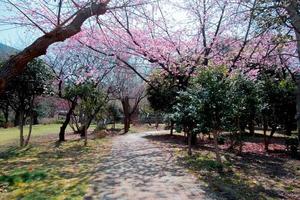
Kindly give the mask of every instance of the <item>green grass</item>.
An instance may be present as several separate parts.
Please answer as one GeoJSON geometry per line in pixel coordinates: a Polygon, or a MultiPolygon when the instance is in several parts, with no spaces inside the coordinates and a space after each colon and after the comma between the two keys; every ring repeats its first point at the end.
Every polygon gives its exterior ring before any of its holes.
{"type": "MultiPolygon", "coordinates": [[[[41,136],[54,135],[58,135],[61,125],[62,124],[48,124],[46,125],[34,125],[32,131],[32,137],[41,136]]],[[[4,129],[5,128],[0,128],[0,145],[1,145],[14,142],[19,140],[19,129],[16,127],[12,128],[10,128],[4,129]]],[[[28,126],[25,126],[24,128],[24,132],[27,136],[28,132],[28,126]]],[[[68,126],[66,131],[68,132],[72,131],[70,127],[68,126]]],[[[95,128],[94,124],[93,126],[92,124],[91,128],[95,128]]]]}
{"type": "Polygon", "coordinates": [[[97,165],[102,160],[103,156],[109,149],[109,139],[102,139],[88,140],[88,146],[84,148],[82,140],[71,141],[63,142],[60,146],[56,146],[54,142],[46,141],[42,141],[26,148],[12,147],[8,147],[3,151],[0,152],[0,199],[21,199],[36,200],[82,199],[88,188],[89,181],[92,179],[97,165]]]}

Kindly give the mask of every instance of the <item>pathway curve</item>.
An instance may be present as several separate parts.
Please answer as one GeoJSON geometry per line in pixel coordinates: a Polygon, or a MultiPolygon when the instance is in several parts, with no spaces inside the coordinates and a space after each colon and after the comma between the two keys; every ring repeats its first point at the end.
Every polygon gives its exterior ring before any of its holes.
{"type": "Polygon", "coordinates": [[[84,199],[88,200],[90,199],[113,200],[117,199],[124,200],[147,200],[168,199],[173,200],[198,199],[212,199],[202,188],[201,182],[195,177],[187,172],[187,170],[176,164],[171,152],[167,148],[147,140],[144,136],[152,134],[158,134],[158,132],[147,133],[131,134],[114,137],[113,140],[111,153],[102,163],[99,167],[98,174],[92,183],[92,187],[84,199]]]}

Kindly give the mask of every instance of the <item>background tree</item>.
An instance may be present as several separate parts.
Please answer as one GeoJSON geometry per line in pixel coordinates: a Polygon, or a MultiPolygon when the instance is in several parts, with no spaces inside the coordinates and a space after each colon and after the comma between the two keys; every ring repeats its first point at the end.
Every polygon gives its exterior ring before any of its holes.
{"type": "Polygon", "coordinates": [[[134,113],[138,111],[139,104],[144,97],[145,99],[144,89],[145,91],[144,85],[141,79],[135,74],[128,69],[123,68],[119,67],[115,68],[113,72],[114,72],[113,76],[109,82],[109,88],[108,92],[113,100],[118,100],[122,107],[123,115],[124,129],[124,133],[128,132],[130,128],[130,124],[132,123],[132,117],[134,113]]]}
{"type": "Polygon", "coordinates": [[[53,79],[53,74],[51,70],[45,64],[42,60],[35,60],[29,63],[25,71],[21,75],[17,76],[11,80],[7,86],[5,93],[8,95],[10,106],[15,112],[16,118],[18,118],[20,129],[20,147],[28,144],[30,139],[33,121],[35,110],[34,106],[36,97],[43,94],[49,94],[51,91],[51,82],[53,79]],[[24,138],[23,127],[28,117],[30,121],[29,125],[30,125],[29,131],[26,141],[24,138]]]}
{"type": "Polygon", "coordinates": [[[230,131],[236,132],[240,133],[238,137],[234,137],[240,142],[239,149],[239,153],[242,153],[242,147],[243,135],[246,131],[245,130],[248,124],[248,129],[251,135],[254,135],[254,128],[256,118],[258,114],[259,108],[259,104],[260,100],[257,83],[253,80],[248,77],[246,77],[240,73],[238,73],[230,78],[230,90],[228,90],[229,95],[231,96],[233,113],[232,113],[234,120],[234,125],[230,131]]]}
{"type": "MultiPolygon", "coordinates": [[[[171,114],[173,105],[175,105],[176,99],[180,90],[180,87],[175,77],[173,77],[167,74],[165,75],[160,75],[161,71],[160,70],[156,72],[155,72],[151,75],[149,80],[150,82],[146,89],[147,97],[151,107],[157,112],[162,112],[166,114],[171,114]]],[[[170,133],[172,136],[173,132],[173,129],[174,123],[172,119],[170,122],[170,133]]]]}
{"type": "Polygon", "coordinates": [[[296,96],[294,92],[296,87],[295,82],[293,82],[289,76],[284,78],[281,73],[272,70],[262,72],[259,76],[260,91],[261,101],[261,113],[263,121],[263,127],[265,139],[265,147],[266,151],[273,136],[276,131],[280,127],[284,130],[286,135],[291,135],[291,131],[295,128],[295,119],[294,117],[296,113],[295,106],[296,108],[296,96]],[[270,126],[271,132],[269,138],[267,139],[266,131],[270,126]]]}

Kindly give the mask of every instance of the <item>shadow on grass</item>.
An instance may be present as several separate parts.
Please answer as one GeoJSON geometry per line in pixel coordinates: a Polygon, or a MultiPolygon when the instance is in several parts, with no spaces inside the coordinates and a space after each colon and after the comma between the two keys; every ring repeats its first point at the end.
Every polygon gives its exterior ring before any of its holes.
{"type": "MultiPolygon", "coordinates": [[[[215,162],[214,157],[213,148],[209,145],[210,141],[199,141],[198,145],[193,148],[195,155],[191,157],[179,155],[178,162],[201,176],[199,177],[207,183],[207,189],[223,196],[227,199],[265,199],[269,198],[278,199],[292,199],[299,194],[297,191],[292,192],[293,187],[297,190],[299,189],[298,181],[290,183],[290,180],[294,180],[298,176],[296,171],[292,170],[287,166],[289,161],[293,161],[292,159],[272,157],[268,155],[262,155],[253,153],[244,153],[241,155],[237,155],[232,152],[225,150],[222,151],[222,156],[224,156],[224,169],[225,173],[218,173],[219,165],[215,162]],[[290,187],[291,191],[288,191],[290,187]]],[[[168,135],[149,135],[144,137],[153,141],[162,143],[171,147],[179,148],[182,150],[186,150],[185,138],[181,135],[176,135],[172,136],[168,135]]]]}
{"type": "Polygon", "coordinates": [[[54,143],[43,145],[38,145],[23,149],[11,147],[4,150],[0,153],[0,165],[1,171],[0,178],[0,196],[2,196],[6,199],[79,199],[84,196],[88,181],[94,173],[94,167],[99,161],[97,158],[101,155],[98,151],[102,143],[100,140],[94,140],[89,142],[88,146],[84,147],[82,141],[70,141],[62,143],[59,147],[56,147],[54,143]],[[2,194],[1,190],[4,186],[6,192],[2,194]]]}
{"type": "Polygon", "coordinates": [[[178,159],[179,163],[196,172],[200,173],[200,179],[207,183],[207,190],[216,193],[220,196],[226,199],[234,200],[247,199],[264,199],[268,198],[283,199],[282,191],[274,189],[266,189],[261,183],[257,184],[259,182],[253,183],[253,180],[248,179],[242,176],[238,173],[232,170],[232,163],[228,162],[223,162],[224,172],[222,173],[218,173],[220,166],[214,159],[198,154],[191,157],[187,156],[182,157],[178,159]]]}

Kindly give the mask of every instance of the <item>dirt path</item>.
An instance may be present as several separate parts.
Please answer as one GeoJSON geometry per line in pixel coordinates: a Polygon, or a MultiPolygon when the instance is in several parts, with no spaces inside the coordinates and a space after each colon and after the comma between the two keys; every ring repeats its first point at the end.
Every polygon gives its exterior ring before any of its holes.
{"type": "Polygon", "coordinates": [[[190,174],[182,167],[176,165],[173,157],[169,150],[161,146],[155,145],[144,137],[144,136],[158,133],[148,132],[149,133],[134,134],[130,134],[113,138],[112,151],[109,157],[106,158],[99,168],[98,173],[100,175],[93,180],[92,187],[84,199],[94,199],[111,200],[116,199],[129,200],[168,199],[173,200],[198,199],[214,199],[206,193],[198,180],[194,176],[190,174]]]}

